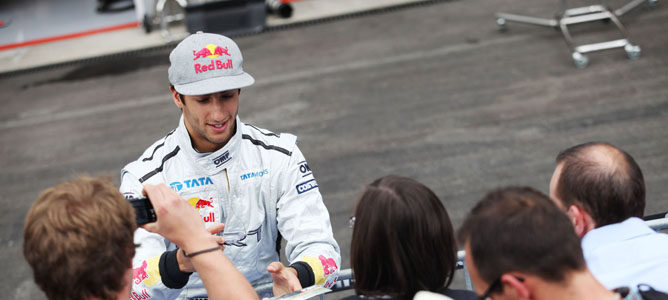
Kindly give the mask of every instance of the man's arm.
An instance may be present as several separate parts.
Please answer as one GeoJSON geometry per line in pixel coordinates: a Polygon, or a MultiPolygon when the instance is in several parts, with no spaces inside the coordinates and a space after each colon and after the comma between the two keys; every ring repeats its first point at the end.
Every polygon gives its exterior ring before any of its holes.
{"type": "Polygon", "coordinates": [[[291,264],[291,268],[285,268],[281,274],[286,276],[287,280],[278,280],[273,272],[274,290],[285,291],[291,291],[290,285],[294,286],[294,278],[290,273],[297,273],[297,278],[303,288],[315,284],[329,287],[337,280],[340,261],[340,250],[333,236],[328,212],[322,200],[317,183],[302,153],[295,144],[287,166],[282,172],[279,181],[281,196],[277,203],[277,215],[278,229],[286,240],[286,256],[291,264]]]}
{"type": "Polygon", "coordinates": [[[147,184],[144,189],[154,207],[157,217],[157,222],[144,225],[145,230],[158,233],[179,246],[184,255],[190,255],[189,259],[206,287],[209,299],[217,300],[224,299],[258,299],[257,295],[250,284],[224,254],[218,243],[211,238],[211,233],[207,231],[201,218],[186,201],[181,198],[170,188],[163,184],[155,186],[147,184]]]}

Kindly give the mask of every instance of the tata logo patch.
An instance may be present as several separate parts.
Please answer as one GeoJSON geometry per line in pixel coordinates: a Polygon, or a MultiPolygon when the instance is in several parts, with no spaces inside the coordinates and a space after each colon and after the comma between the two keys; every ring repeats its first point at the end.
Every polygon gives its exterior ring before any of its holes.
{"type": "Polygon", "coordinates": [[[214,183],[213,182],[210,177],[199,177],[201,178],[196,178],[182,181],[177,181],[170,183],[171,188],[176,191],[181,191],[185,186],[185,188],[189,188],[208,185],[212,185],[214,183]]]}
{"type": "Polygon", "coordinates": [[[311,179],[296,186],[296,187],[298,194],[301,194],[316,188],[319,186],[315,180],[316,179],[311,179]]]}
{"type": "Polygon", "coordinates": [[[241,181],[243,181],[247,179],[258,177],[261,177],[267,174],[268,174],[268,169],[264,169],[264,170],[253,172],[247,173],[240,176],[241,181]]]}
{"type": "Polygon", "coordinates": [[[223,164],[229,161],[231,158],[229,154],[229,151],[225,151],[224,153],[217,157],[213,159],[213,162],[216,167],[218,167],[223,164]]]}

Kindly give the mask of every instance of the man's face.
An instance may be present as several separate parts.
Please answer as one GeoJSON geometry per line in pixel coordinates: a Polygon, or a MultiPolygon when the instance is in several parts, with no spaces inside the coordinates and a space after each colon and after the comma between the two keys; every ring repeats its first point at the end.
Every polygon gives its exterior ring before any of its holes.
{"type": "Polygon", "coordinates": [[[191,96],[183,95],[183,102],[179,99],[179,95],[176,91],[172,89],[175,104],[183,111],[185,123],[192,141],[193,147],[200,152],[213,152],[223,147],[231,138],[235,132],[235,121],[238,111],[239,93],[238,89],[219,92],[211,94],[191,96]]]}
{"type": "Polygon", "coordinates": [[[566,211],[566,209],[563,204],[560,198],[556,196],[557,190],[557,185],[560,179],[561,174],[563,166],[563,163],[559,163],[556,167],[551,178],[549,185],[549,197],[558,207],[564,211],[566,211]]]}

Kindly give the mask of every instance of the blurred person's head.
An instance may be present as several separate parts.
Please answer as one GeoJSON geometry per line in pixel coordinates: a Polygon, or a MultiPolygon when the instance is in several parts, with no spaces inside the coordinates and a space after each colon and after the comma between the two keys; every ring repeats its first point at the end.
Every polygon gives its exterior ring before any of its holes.
{"type": "Polygon", "coordinates": [[[525,187],[509,187],[491,191],[471,210],[458,233],[459,241],[465,245],[466,256],[465,261],[477,294],[496,299],[541,299],[539,293],[549,291],[548,286],[568,287],[575,274],[588,274],[578,238],[574,233],[572,226],[565,214],[543,194],[531,188],[525,187]]]}
{"type": "Polygon", "coordinates": [[[136,227],[133,209],[109,179],[84,177],[59,184],[44,190],[32,206],[27,215],[24,228],[24,256],[32,268],[35,281],[50,300],[83,299],[128,299],[130,295],[132,272],[131,261],[135,251],[133,240],[133,234],[136,227]]]}
{"type": "Polygon", "coordinates": [[[591,142],[574,146],[559,153],[556,159],[557,165],[550,182],[550,196],[569,217],[575,228],[577,235],[581,238],[588,232],[595,228],[623,221],[631,217],[643,217],[645,205],[645,186],[642,172],[633,158],[626,152],[610,144],[598,142],[591,142]]]}
{"type": "Polygon", "coordinates": [[[355,274],[355,289],[358,295],[373,296],[387,295],[409,299],[419,290],[437,291],[449,285],[452,280],[456,265],[456,244],[453,230],[448,214],[438,197],[426,186],[412,179],[390,175],[378,179],[368,185],[356,204],[351,249],[351,266],[355,274]]]}

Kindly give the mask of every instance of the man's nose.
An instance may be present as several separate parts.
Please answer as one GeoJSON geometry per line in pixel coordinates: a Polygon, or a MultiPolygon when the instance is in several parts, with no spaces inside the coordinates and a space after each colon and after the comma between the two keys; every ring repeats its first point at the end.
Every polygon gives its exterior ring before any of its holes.
{"type": "Polygon", "coordinates": [[[212,117],[217,121],[221,121],[225,119],[227,114],[225,110],[226,104],[220,96],[215,96],[212,102],[212,117]]]}

